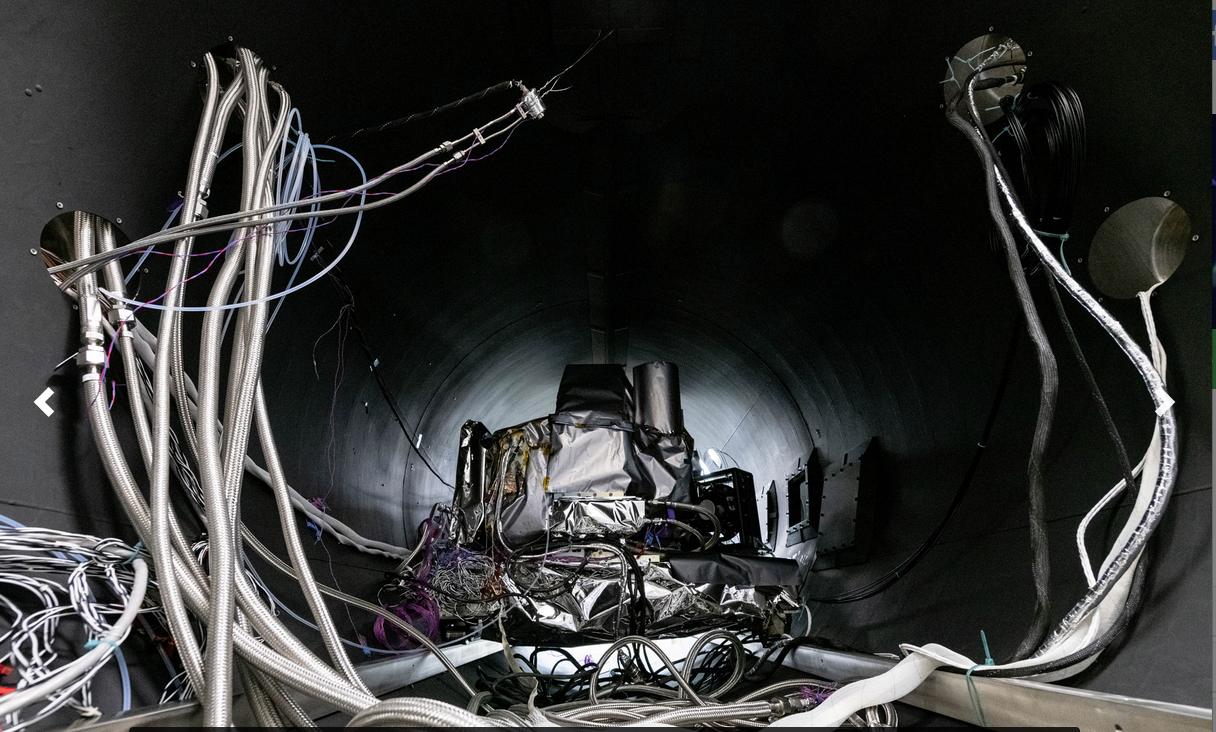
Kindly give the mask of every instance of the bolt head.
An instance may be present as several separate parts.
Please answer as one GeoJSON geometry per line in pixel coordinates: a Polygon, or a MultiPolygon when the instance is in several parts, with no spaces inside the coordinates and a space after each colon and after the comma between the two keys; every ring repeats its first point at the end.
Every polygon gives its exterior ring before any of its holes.
{"type": "Polygon", "coordinates": [[[23,90],[26,96],[33,96],[33,92],[31,88],[27,88],[23,90]]]}

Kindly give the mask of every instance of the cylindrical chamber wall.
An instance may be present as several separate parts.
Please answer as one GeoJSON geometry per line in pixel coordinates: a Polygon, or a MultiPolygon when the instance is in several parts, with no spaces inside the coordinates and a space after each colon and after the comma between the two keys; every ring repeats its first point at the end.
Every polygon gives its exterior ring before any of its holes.
{"type": "MultiPolygon", "coordinates": [[[[334,327],[343,304],[328,281],[288,298],[268,335],[263,383],[290,484],[366,536],[406,544],[434,502],[451,500],[460,424],[474,418],[496,429],[550,413],[564,365],[594,361],[592,324],[610,323],[628,368],[657,360],[678,365],[684,426],[697,442],[755,473],[758,490],[783,481],[812,451],[827,462],[876,436],[881,492],[875,551],[869,564],[813,575],[824,595],[867,582],[898,562],[937,523],[971,457],[996,385],[1014,316],[1008,277],[988,248],[982,180],[972,152],[938,109],[945,56],[995,23],[1033,52],[1027,81],[1057,80],[1079,89],[1090,122],[1088,162],[1065,255],[1073,271],[1085,271],[1086,245],[1110,206],[1166,191],[1199,223],[1210,219],[1204,97],[1206,68],[1177,63],[1202,11],[1180,2],[1072,5],[1040,0],[1009,7],[959,1],[936,5],[801,3],[755,8],[731,3],[653,3],[663,12],[604,43],[547,97],[547,119],[520,127],[500,151],[445,175],[417,197],[366,217],[359,241],[341,268],[361,328],[334,327]],[[367,368],[376,360],[410,435],[399,427],[367,368]]],[[[11,293],[14,315],[0,359],[1,496],[22,521],[105,534],[124,531],[97,465],[75,388],[50,370],[74,349],[75,316],[28,251],[59,202],[118,220],[127,236],[155,231],[182,180],[200,105],[191,61],[230,35],[272,62],[315,141],[426,109],[511,77],[536,86],[573,61],[596,18],[557,12],[546,2],[410,4],[352,14],[343,6],[308,1],[292,17],[235,3],[119,12],[103,3],[58,10],[42,4],[13,5],[0,34],[0,60],[24,93],[0,106],[1,201],[0,291],[11,293]],[[29,404],[49,385],[57,390],[50,419],[29,404]],[[462,28],[439,43],[434,28],[462,28]]],[[[1024,465],[1037,402],[1035,362],[1024,348],[980,471],[953,527],[922,565],[888,592],[861,605],[817,610],[814,632],[869,650],[892,650],[899,640],[933,640],[976,654],[982,627],[998,653],[1021,636],[1030,608],[1024,465]]],[[[1207,650],[1171,631],[1210,618],[1210,429],[1206,230],[1180,268],[1154,299],[1184,443],[1177,495],[1167,515],[1142,624],[1081,683],[1105,691],[1207,705],[1207,650]],[[1159,657],[1201,672],[1173,675],[1144,672],[1159,657]]],[[[1046,472],[1056,600],[1062,607],[1084,588],[1070,537],[1077,520],[1119,478],[1116,464],[1047,300],[1040,300],[1064,386],[1046,472]]],[[[340,141],[372,174],[486,120],[517,100],[501,96],[418,124],[340,141]]],[[[1075,325],[1132,453],[1147,445],[1152,416],[1138,379],[1103,333],[1072,310],[1075,325]]],[[[308,539],[320,576],[370,598],[385,569],[366,557],[308,539]]],[[[261,488],[249,485],[243,515],[253,524],[274,513],[261,488]]],[[[317,235],[329,255],[350,230],[338,221],[317,235]]],[[[1107,303],[1141,339],[1135,303],[1107,303]]],[[[353,168],[323,162],[325,181],[356,182],[353,168]]],[[[367,620],[356,614],[340,631],[367,634],[367,620]]],[[[164,272],[154,256],[142,297],[164,272]]]]}

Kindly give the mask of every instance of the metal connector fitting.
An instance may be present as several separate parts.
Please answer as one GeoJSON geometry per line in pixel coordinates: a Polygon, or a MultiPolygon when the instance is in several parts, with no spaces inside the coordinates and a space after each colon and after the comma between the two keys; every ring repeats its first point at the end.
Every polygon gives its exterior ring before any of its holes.
{"type": "Polygon", "coordinates": [[[121,323],[128,323],[134,320],[133,310],[123,307],[116,307],[109,310],[108,314],[110,323],[116,327],[121,323]]]}
{"type": "Polygon", "coordinates": [[[543,118],[546,108],[540,97],[535,90],[527,90],[519,104],[519,108],[525,117],[536,119],[543,118]]]}
{"type": "Polygon", "coordinates": [[[801,696],[781,696],[770,701],[773,717],[780,717],[808,710],[812,707],[811,701],[801,696]]]}
{"type": "Polygon", "coordinates": [[[77,355],[76,361],[78,366],[84,368],[91,366],[104,366],[106,359],[105,349],[99,345],[90,344],[81,347],[77,355]]]}

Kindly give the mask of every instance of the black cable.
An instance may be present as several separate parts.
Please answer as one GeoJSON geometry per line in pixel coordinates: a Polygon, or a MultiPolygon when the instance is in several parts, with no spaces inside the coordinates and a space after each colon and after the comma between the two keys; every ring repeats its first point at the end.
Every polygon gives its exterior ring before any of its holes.
{"type": "MultiPolygon", "coordinates": [[[[406,438],[411,450],[419,457],[427,468],[443,485],[454,490],[454,485],[443,478],[420,450],[397,408],[395,400],[388,385],[379,368],[379,359],[374,356],[368,345],[367,340],[359,324],[352,294],[350,290],[340,278],[339,268],[335,267],[328,275],[344,305],[349,308],[350,328],[354,330],[359,339],[361,348],[381,394],[406,438]]],[[[324,263],[318,250],[313,256],[323,268],[324,263]]]]}
{"type": "Polygon", "coordinates": [[[915,551],[889,572],[867,585],[832,596],[823,598],[807,598],[811,601],[835,604],[860,601],[878,594],[888,588],[914,568],[928,552],[947,527],[959,508],[977,471],[996,420],[1013,371],[1021,326],[1020,315],[1014,323],[1001,376],[985,424],[971,461],[957,490],[944,516],[937,526],[915,551]]]}
{"type": "MultiPolygon", "coordinates": [[[[1060,258],[1067,268],[1063,246],[1066,241],[1086,155],[1085,116],[1079,95],[1067,85],[1045,82],[1032,86],[1017,100],[1006,96],[1001,105],[1021,163],[1020,193],[1025,212],[1036,224],[1038,230],[1061,240],[1060,258]]],[[[1104,424],[1129,493],[1134,495],[1137,484],[1125,447],[1100,388],[1078,340],[1052,276],[1047,274],[1047,286],[1060,323],[1104,424]]],[[[1039,263],[1028,242],[1022,256],[1033,258],[1037,270],[1039,263]]],[[[1149,559],[1141,557],[1138,573],[1142,574],[1149,559]]],[[[1082,649],[1092,654],[1105,647],[1095,645],[1082,649]]]]}
{"type": "Polygon", "coordinates": [[[1051,297],[1071,348],[1093,397],[1112,443],[1127,487],[1128,494],[1135,496],[1137,482],[1119,431],[1111,415],[1101,390],[1082,350],[1061,299],[1053,277],[1048,275],[1046,279],[1051,297]]]}
{"type": "MultiPolygon", "coordinates": [[[[1030,626],[1023,640],[1013,655],[1012,660],[1027,658],[1046,637],[1050,622],[1050,563],[1046,525],[1043,480],[1043,464],[1052,424],[1058,385],[1057,364],[1031,295],[1025,273],[1020,265],[1020,253],[1001,204],[996,185],[997,171],[1008,180],[1008,173],[997,154],[985,129],[962,118],[957,111],[958,102],[965,93],[973,117],[978,117],[975,107],[974,89],[977,72],[973,73],[947,106],[947,120],[966,135],[979,154],[984,170],[990,215],[996,225],[1006,252],[1008,268],[1027,327],[1035,346],[1040,375],[1040,391],[1039,408],[1027,469],[1029,506],[1029,530],[1032,553],[1032,573],[1034,582],[1035,604],[1030,626]]],[[[1012,197],[1015,205],[1022,206],[1015,192],[1012,197]]]]}
{"type": "Polygon", "coordinates": [[[480,91],[423,112],[416,113],[386,122],[378,126],[364,127],[349,133],[345,133],[331,136],[326,140],[327,144],[333,141],[352,138],[369,131],[380,132],[443,113],[502,91],[517,87],[523,89],[522,81],[514,80],[499,83],[480,91]]]}
{"type": "MultiPolygon", "coordinates": [[[[1037,222],[1039,229],[1058,238],[1065,236],[1070,224],[1086,153],[1085,118],[1079,95],[1070,87],[1049,81],[1032,86],[1016,102],[1010,97],[1003,98],[1001,105],[1021,163],[1020,193],[1027,215],[1037,222]]],[[[1097,406],[1113,446],[1129,491],[1134,491],[1136,481],[1123,442],[1066,313],[1053,278],[1048,275],[1047,282],[1054,306],[1070,346],[1097,406]]],[[[1022,254],[1038,261],[1028,245],[1022,254]]]]}
{"type": "MultiPolygon", "coordinates": [[[[1143,599],[1147,573],[1150,567],[1150,552],[1147,544],[1134,572],[1127,600],[1116,622],[1101,636],[1090,644],[1065,657],[1034,666],[1011,669],[1001,669],[985,673],[982,667],[975,669],[974,674],[999,678],[1013,678],[1047,673],[1070,667],[1095,655],[1109,647],[1127,628],[1134,619],[1143,599]]],[[[964,672],[956,669],[945,669],[952,671],[964,672]]]]}
{"type": "MultiPolygon", "coordinates": [[[[483,90],[423,112],[416,113],[389,121],[377,126],[364,127],[349,133],[343,133],[329,137],[325,142],[353,138],[367,132],[380,132],[434,116],[485,98],[494,94],[516,88],[523,92],[527,90],[519,79],[501,82],[483,90]]],[[[599,35],[575,61],[536,90],[542,97],[552,92],[557,81],[579,63],[597,47],[599,43],[615,33],[615,29],[604,35],[599,35]]]]}

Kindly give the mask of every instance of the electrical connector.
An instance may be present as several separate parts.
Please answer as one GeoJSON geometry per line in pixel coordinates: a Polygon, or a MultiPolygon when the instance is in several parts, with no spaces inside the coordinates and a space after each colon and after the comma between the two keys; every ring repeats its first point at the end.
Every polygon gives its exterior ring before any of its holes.
{"type": "Polygon", "coordinates": [[[520,103],[517,107],[525,117],[535,119],[543,118],[546,108],[542,100],[535,90],[528,90],[521,85],[525,92],[523,97],[520,103]]]}

